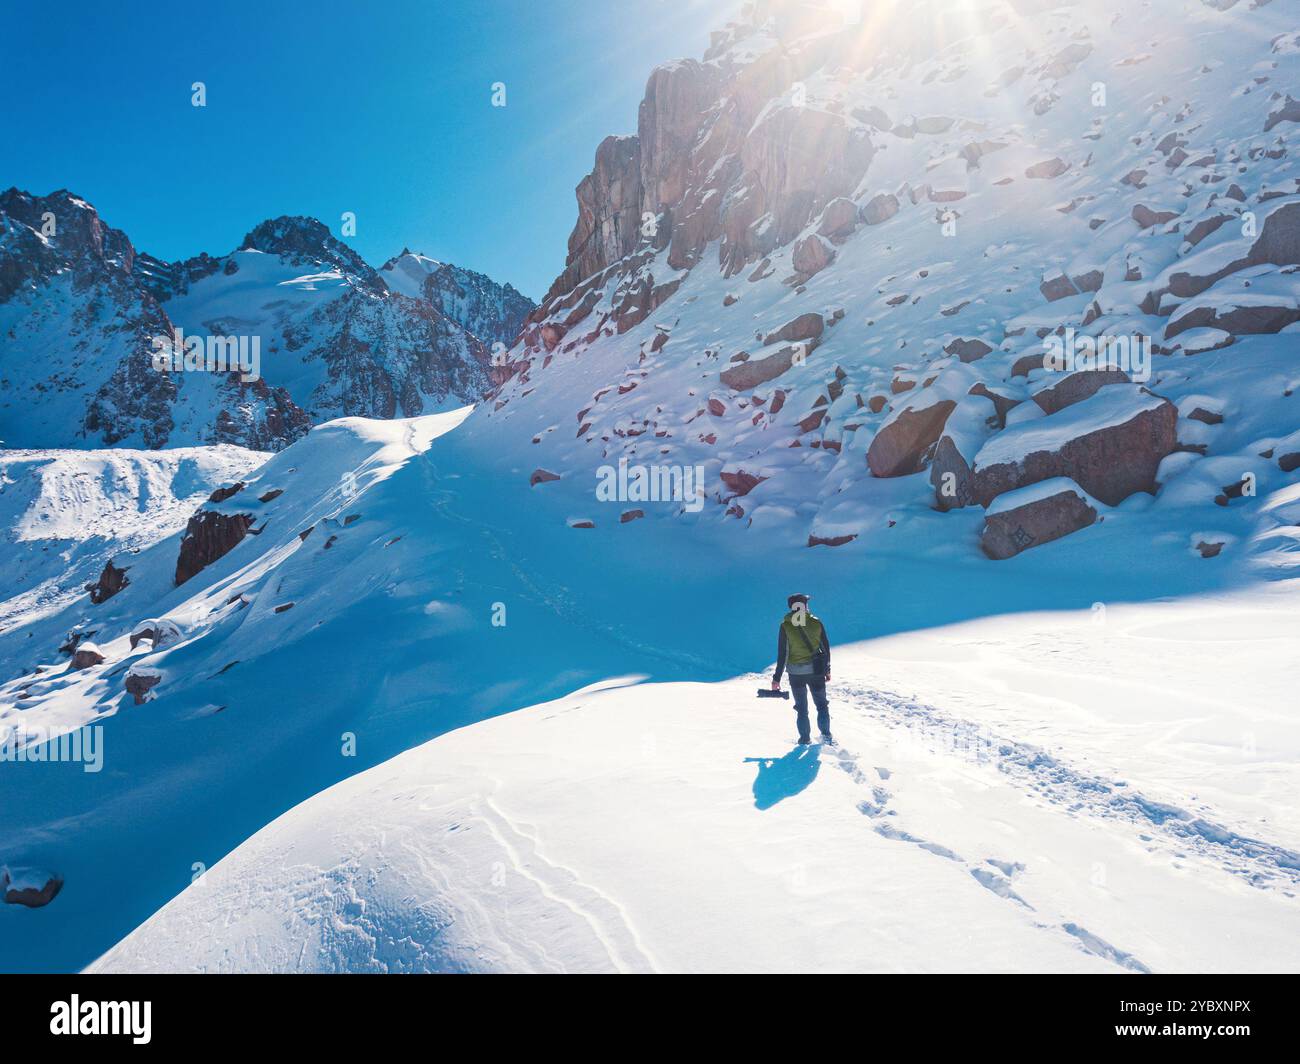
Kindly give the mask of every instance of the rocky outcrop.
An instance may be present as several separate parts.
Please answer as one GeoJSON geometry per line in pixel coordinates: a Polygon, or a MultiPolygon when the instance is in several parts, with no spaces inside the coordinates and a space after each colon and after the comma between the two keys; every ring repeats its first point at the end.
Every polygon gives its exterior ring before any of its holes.
{"type": "Polygon", "coordinates": [[[253,523],[252,515],[245,513],[225,513],[201,510],[189,520],[181,544],[175,572],[175,585],[181,585],[207,566],[224,556],[244,539],[253,523]]]}
{"type": "Polygon", "coordinates": [[[529,482],[531,488],[543,483],[560,480],[560,475],[549,470],[538,468],[532,472],[529,482]]]}
{"type": "Polygon", "coordinates": [[[118,568],[109,560],[95,583],[86,585],[92,604],[99,605],[123,589],[129,582],[127,575],[127,567],[118,568]]]}
{"type": "Polygon", "coordinates": [[[996,560],[1004,560],[1032,547],[1052,541],[1093,524],[1097,519],[1097,509],[1075,483],[1067,478],[1055,478],[1007,494],[998,498],[987,512],[981,539],[981,547],[987,556],[996,560]]]}

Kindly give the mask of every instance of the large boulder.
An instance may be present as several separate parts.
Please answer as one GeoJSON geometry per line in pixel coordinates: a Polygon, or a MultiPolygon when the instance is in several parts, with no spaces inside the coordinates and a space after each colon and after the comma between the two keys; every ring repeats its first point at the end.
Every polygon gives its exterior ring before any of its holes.
{"type": "Polygon", "coordinates": [[[1115,384],[1101,388],[1094,396],[1049,416],[1026,421],[1001,432],[982,447],[975,459],[971,480],[973,496],[986,508],[997,495],[1055,477],[1069,477],[1092,496],[1112,506],[1137,491],[1156,492],[1158,466],[1176,447],[1177,407],[1137,385],[1115,384]]]}
{"type": "Polygon", "coordinates": [[[964,507],[974,502],[970,484],[971,463],[994,427],[1000,423],[997,407],[991,399],[973,393],[961,398],[956,409],[949,417],[935,448],[930,468],[930,481],[935,491],[935,506],[942,511],[964,507]]]}
{"type": "Polygon", "coordinates": [[[1142,308],[1145,313],[1157,313],[1165,293],[1181,299],[1189,299],[1202,293],[1230,275],[1249,267],[1270,264],[1283,267],[1300,263],[1300,196],[1288,196],[1262,204],[1254,209],[1258,222],[1257,236],[1244,255],[1234,254],[1237,241],[1208,247],[1169,268],[1161,274],[1143,301],[1142,308]]]}
{"type": "Polygon", "coordinates": [[[846,197],[837,197],[826,205],[817,232],[837,244],[841,243],[853,233],[858,221],[858,212],[857,205],[846,197]]]}
{"type": "Polygon", "coordinates": [[[869,225],[879,224],[893,217],[898,211],[900,206],[898,198],[893,193],[881,192],[873,196],[861,209],[861,216],[864,224],[869,225]]]}
{"type": "Polygon", "coordinates": [[[726,387],[735,391],[747,391],[757,387],[782,375],[792,367],[796,350],[794,346],[787,346],[773,354],[759,359],[752,359],[733,366],[720,372],[720,381],[726,387]]]}
{"type": "Polygon", "coordinates": [[[820,338],[824,330],[824,319],[820,313],[808,312],[795,317],[776,330],[764,336],[762,340],[764,346],[781,342],[794,342],[820,338]]]}
{"type": "Polygon", "coordinates": [[[981,359],[992,350],[992,346],[980,338],[970,338],[958,337],[951,340],[944,348],[946,353],[957,356],[962,362],[972,362],[981,359]]]}
{"type": "Polygon", "coordinates": [[[867,452],[866,461],[873,475],[877,477],[905,476],[921,470],[932,447],[937,443],[949,416],[957,406],[956,400],[939,396],[928,397],[923,394],[920,398],[927,400],[900,407],[886,419],[873,438],[867,452]]]}
{"type": "Polygon", "coordinates": [[[1105,386],[1118,383],[1130,383],[1130,376],[1118,367],[1105,367],[1100,369],[1081,370],[1065,375],[1054,382],[1036,391],[1030,396],[1045,413],[1051,414],[1089,398],[1105,386]]]}
{"type": "Polygon", "coordinates": [[[1098,513],[1096,503],[1069,478],[1057,477],[1010,492],[997,498],[988,509],[981,537],[981,546],[987,556],[998,561],[1009,558],[1027,549],[1062,537],[1092,524],[1097,520],[1098,513]]]}
{"type": "Polygon", "coordinates": [[[1300,320],[1300,296],[1280,285],[1270,286],[1260,283],[1255,289],[1247,289],[1243,286],[1232,286],[1232,291],[1224,291],[1221,285],[1184,304],[1172,315],[1164,331],[1165,341],[1189,329],[1210,328],[1220,330],[1234,336],[1254,334],[1273,334],[1300,320]]]}
{"type": "Polygon", "coordinates": [[[792,263],[795,270],[806,278],[815,275],[828,266],[835,259],[835,252],[826,240],[815,234],[811,234],[798,242],[793,248],[792,263]]]}

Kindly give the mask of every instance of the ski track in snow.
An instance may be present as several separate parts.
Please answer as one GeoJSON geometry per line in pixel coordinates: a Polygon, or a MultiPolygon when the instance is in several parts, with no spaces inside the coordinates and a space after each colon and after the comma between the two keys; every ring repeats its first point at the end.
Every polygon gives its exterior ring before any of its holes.
{"type": "MultiPolygon", "coordinates": [[[[975,763],[994,764],[998,772],[1032,799],[1064,809],[1069,816],[1087,816],[1139,829],[1139,837],[1148,849],[1164,848],[1174,863],[1192,854],[1259,888],[1277,890],[1291,899],[1300,885],[1300,853],[1245,836],[1181,808],[1149,799],[1124,785],[1073,768],[1033,746],[997,737],[971,722],[949,716],[937,708],[876,689],[850,684],[837,688],[839,706],[873,718],[891,730],[925,728],[925,736],[949,752],[962,751],[975,763]]],[[[1038,911],[1013,890],[1012,879],[1026,864],[989,858],[974,864],[947,846],[917,836],[897,825],[896,811],[888,808],[893,793],[869,777],[853,754],[838,745],[832,748],[837,766],[871,794],[858,802],[858,810],[873,821],[876,833],[889,839],[913,844],[939,857],[966,866],[972,878],[985,888],[1035,914],[1034,926],[1074,936],[1081,948],[1131,971],[1147,974],[1152,970],[1134,955],[1116,947],[1071,920],[1059,916],[1039,918],[1038,911]]],[[[873,766],[879,781],[888,781],[893,773],[885,766],[873,766]]]]}

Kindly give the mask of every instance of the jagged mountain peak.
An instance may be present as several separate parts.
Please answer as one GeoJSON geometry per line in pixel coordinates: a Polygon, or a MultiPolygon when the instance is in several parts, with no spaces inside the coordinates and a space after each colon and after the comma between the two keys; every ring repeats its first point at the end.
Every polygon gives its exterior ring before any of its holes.
{"type": "Polygon", "coordinates": [[[238,250],[243,251],[253,250],[276,255],[295,262],[328,263],[337,267],[344,273],[353,276],[378,293],[384,290],[382,278],[358,253],[335,237],[325,225],[317,219],[306,216],[280,216],[262,221],[246,235],[238,250]]]}
{"type": "MultiPolygon", "coordinates": [[[[60,189],[43,196],[13,187],[0,194],[0,246],[29,260],[41,258],[40,247],[57,257],[61,266],[72,258],[89,255],[116,269],[131,272],[136,254],[134,247],[124,233],[105,224],[94,207],[86,200],[66,189],[60,189]]],[[[12,264],[7,272],[10,285],[0,278],[0,301],[8,296],[17,271],[12,264]]],[[[50,265],[49,255],[45,255],[46,265],[50,265]]]]}
{"type": "Polygon", "coordinates": [[[535,308],[534,303],[508,283],[500,283],[481,273],[405,249],[389,260],[379,270],[389,290],[410,297],[427,301],[441,313],[459,323],[486,345],[514,343],[527,317],[535,308]]]}

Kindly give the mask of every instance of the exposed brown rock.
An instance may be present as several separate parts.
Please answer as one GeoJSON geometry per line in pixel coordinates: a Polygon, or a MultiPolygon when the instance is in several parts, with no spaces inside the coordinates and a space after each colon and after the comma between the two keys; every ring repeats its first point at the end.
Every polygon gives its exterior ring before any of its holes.
{"type": "Polygon", "coordinates": [[[246,537],[253,523],[252,515],[243,513],[229,514],[201,510],[189,520],[181,545],[175,573],[175,585],[182,584],[208,565],[221,558],[246,537]]]}
{"type": "Polygon", "coordinates": [[[1059,378],[1056,382],[1033,393],[1031,397],[1045,413],[1051,414],[1091,397],[1103,386],[1119,383],[1130,383],[1131,379],[1127,373],[1115,367],[1108,367],[1103,369],[1089,370],[1079,370],[1059,378]]]}
{"type": "Polygon", "coordinates": [[[760,359],[751,359],[720,372],[720,381],[726,387],[735,391],[748,391],[780,376],[791,368],[796,350],[793,346],[787,346],[775,353],[760,359]]]}
{"type": "Polygon", "coordinates": [[[88,642],[81,642],[72,653],[70,666],[71,670],[81,670],[101,664],[107,659],[95,644],[88,642]]]}
{"type": "Polygon", "coordinates": [[[1053,179],[1066,172],[1070,165],[1058,157],[1054,157],[1029,166],[1025,171],[1025,177],[1032,179],[1053,179]]]}
{"type": "Polygon", "coordinates": [[[1094,523],[1098,512],[1072,487],[1063,485],[1062,490],[1015,507],[987,514],[980,545],[987,556],[996,560],[1007,559],[1031,547],[1055,540],[1094,523]]]}
{"type": "Polygon", "coordinates": [[[796,244],[793,251],[792,262],[795,270],[805,277],[811,277],[827,267],[835,259],[835,252],[823,238],[814,234],[806,237],[796,244]]]}
{"type": "Polygon", "coordinates": [[[726,487],[731,493],[730,498],[738,497],[746,495],[756,486],[767,478],[750,473],[742,470],[720,472],[719,476],[726,487]]]}
{"type": "Polygon", "coordinates": [[[128,584],[129,580],[126,575],[128,567],[116,568],[109,559],[95,584],[86,584],[86,589],[89,593],[92,604],[99,604],[116,594],[128,584]]]}
{"type": "Polygon", "coordinates": [[[976,361],[982,358],[992,350],[992,346],[978,338],[959,338],[954,339],[947,344],[944,349],[948,354],[956,355],[961,361],[967,363],[976,361]]]}
{"type": "MultiPolygon", "coordinates": [[[[542,483],[559,480],[561,476],[546,469],[536,468],[530,477],[530,487],[542,483]]],[[[578,435],[582,434],[581,428],[578,435]]]]}
{"type": "Polygon", "coordinates": [[[956,406],[953,400],[941,400],[919,409],[902,408],[889,418],[877,432],[868,449],[866,460],[873,475],[879,477],[903,476],[919,471],[923,466],[929,448],[937,442],[949,415],[956,406]]]}
{"type": "Polygon", "coordinates": [[[1049,302],[1054,302],[1080,293],[1070,278],[1063,271],[1057,271],[1044,277],[1040,285],[1040,291],[1049,302]]]}
{"type": "Polygon", "coordinates": [[[831,536],[821,536],[810,534],[808,537],[807,546],[811,548],[815,546],[835,546],[844,545],[853,541],[857,538],[857,534],[847,534],[831,536]]]}
{"type": "Polygon", "coordinates": [[[149,691],[160,683],[162,677],[155,673],[144,673],[128,672],[124,680],[125,691],[132,696],[134,705],[144,705],[148,700],[147,696],[149,691]]]}
{"type": "Polygon", "coordinates": [[[6,869],[0,877],[0,885],[5,903],[20,905],[30,908],[38,908],[49,904],[59,893],[63,885],[63,879],[56,875],[48,875],[43,885],[39,887],[28,886],[16,887],[12,883],[9,871],[6,869]]]}
{"type": "Polygon", "coordinates": [[[896,215],[900,206],[898,198],[892,193],[882,192],[873,196],[863,207],[861,213],[863,222],[868,225],[880,224],[896,215]]]}
{"type": "Polygon", "coordinates": [[[764,346],[780,342],[790,342],[819,339],[826,327],[821,313],[809,312],[797,316],[784,324],[779,328],[763,337],[762,342],[764,346]]]}
{"type": "Polygon", "coordinates": [[[218,488],[213,491],[209,498],[209,502],[217,504],[225,501],[244,489],[245,484],[241,481],[230,485],[226,485],[218,488]]]}
{"type": "Polygon", "coordinates": [[[1178,217],[1178,212],[1170,211],[1157,211],[1143,204],[1139,203],[1132,208],[1132,216],[1142,229],[1164,224],[1178,217]]]}

